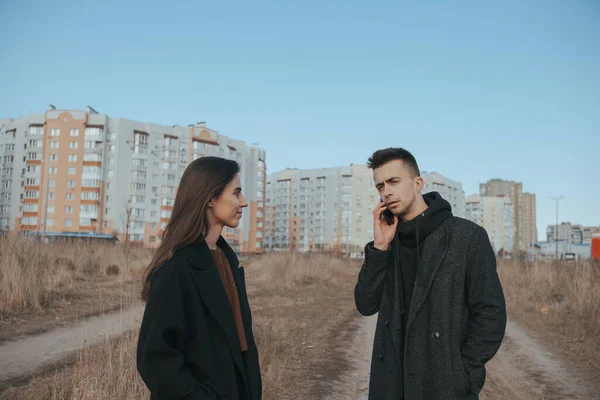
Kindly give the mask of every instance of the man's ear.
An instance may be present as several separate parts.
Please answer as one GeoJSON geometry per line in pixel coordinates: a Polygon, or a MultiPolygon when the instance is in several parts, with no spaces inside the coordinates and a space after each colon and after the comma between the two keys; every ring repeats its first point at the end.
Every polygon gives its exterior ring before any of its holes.
{"type": "Polygon", "coordinates": [[[417,192],[421,192],[425,185],[425,183],[421,176],[417,177],[415,182],[416,186],[415,191],[417,192]]]}

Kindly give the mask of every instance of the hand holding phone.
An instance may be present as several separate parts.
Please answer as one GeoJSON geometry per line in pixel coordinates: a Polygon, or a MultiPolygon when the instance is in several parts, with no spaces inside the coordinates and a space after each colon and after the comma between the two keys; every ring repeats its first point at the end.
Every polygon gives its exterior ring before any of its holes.
{"type": "Polygon", "coordinates": [[[379,203],[373,211],[374,221],[374,244],[375,248],[385,251],[389,248],[389,246],[395,235],[396,228],[399,220],[397,216],[387,209],[386,203],[381,198],[379,203]]]}

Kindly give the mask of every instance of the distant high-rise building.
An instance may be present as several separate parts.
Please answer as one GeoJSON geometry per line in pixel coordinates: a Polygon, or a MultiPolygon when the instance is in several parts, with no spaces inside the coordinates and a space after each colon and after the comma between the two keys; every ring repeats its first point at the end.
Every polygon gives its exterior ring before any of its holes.
{"type": "Polygon", "coordinates": [[[179,180],[188,164],[196,158],[212,155],[239,161],[241,168],[241,177],[244,193],[250,202],[248,215],[243,218],[239,227],[235,229],[227,228],[223,233],[236,251],[248,253],[260,252],[262,248],[266,179],[265,151],[254,146],[247,146],[244,142],[226,137],[200,123],[186,127],[160,125],[111,117],[99,113],[89,106],[86,111],[74,110],[57,110],[52,106],[44,113],[0,121],[0,234],[81,233],[112,234],[151,246],[158,246],[162,232],[170,217],[179,180]]]}
{"type": "Polygon", "coordinates": [[[466,218],[476,223],[486,229],[494,250],[496,254],[501,250],[508,253],[513,253],[514,237],[514,233],[513,206],[508,197],[498,197],[471,195],[466,197],[466,218]]]}
{"type": "Polygon", "coordinates": [[[480,195],[488,197],[508,197],[513,206],[514,239],[514,243],[513,247],[515,250],[526,251],[537,239],[536,219],[536,201],[535,194],[523,193],[522,183],[497,179],[492,179],[485,183],[480,184],[480,195]]]}

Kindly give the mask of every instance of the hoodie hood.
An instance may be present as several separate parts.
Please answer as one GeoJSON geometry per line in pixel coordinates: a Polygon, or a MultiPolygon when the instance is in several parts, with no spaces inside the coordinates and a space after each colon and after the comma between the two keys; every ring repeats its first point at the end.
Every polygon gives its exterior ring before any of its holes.
{"type": "Polygon", "coordinates": [[[425,211],[409,221],[399,223],[397,228],[398,232],[398,237],[402,245],[411,248],[421,245],[425,238],[439,226],[444,221],[452,216],[452,209],[450,203],[444,199],[438,192],[430,192],[423,195],[424,200],[428,207],[425,211]]]}

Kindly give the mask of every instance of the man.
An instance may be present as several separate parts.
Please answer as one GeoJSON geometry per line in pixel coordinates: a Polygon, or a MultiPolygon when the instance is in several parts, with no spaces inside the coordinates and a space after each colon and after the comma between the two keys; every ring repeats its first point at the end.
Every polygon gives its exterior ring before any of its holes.
{"type": "Polygon", "coordinates": [[[374,183],[383,201],[374,209],[374,240],[366,245],[364,262],[355,289],[355,301],[358,311],[367,317],[379,312],[374,343],[370,379],[369,400],[420,400],[477,399],[485,381],[485,365],[498,351],[505,333],[506,315],[504,294],[496,271],[496,259],[486,231],[474,223],[452,215],[450,204],[436,192],[421,194],[424,184],[416,161],[411,153],[401,148],[388,148],[374,152],[367,164],[373,171],[374,183]],[[387,209],[393,219],[387,222],[384,214],[387,209]]]}

